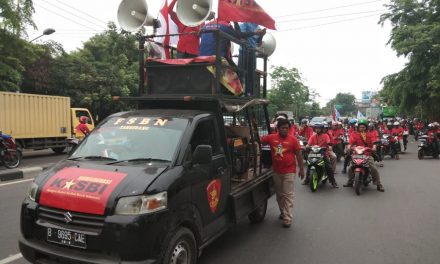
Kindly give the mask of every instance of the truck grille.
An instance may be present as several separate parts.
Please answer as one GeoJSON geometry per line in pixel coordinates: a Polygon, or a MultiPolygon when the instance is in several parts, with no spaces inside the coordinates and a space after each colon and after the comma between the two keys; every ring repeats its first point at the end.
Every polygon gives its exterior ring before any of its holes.
{"type": "Polygon", "coordinates": [[[71,229],[98,234],[100,233],[104,225],[105,216],[100,216],[67,211],[65,210],[46,207],[40,206],[38,209],[37,217],[39,224],[43,225],[48,223],[65,228],[71,229]],[[66,222],[66,213],[70,213],[69,217],[71,221],[66,222]]]}

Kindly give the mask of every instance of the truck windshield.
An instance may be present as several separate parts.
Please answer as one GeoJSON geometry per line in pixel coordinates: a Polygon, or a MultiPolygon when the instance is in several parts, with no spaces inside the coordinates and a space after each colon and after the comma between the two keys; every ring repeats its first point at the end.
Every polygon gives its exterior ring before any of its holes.
{"type": "Polygon", "coordinates": [[[176,118],[144,117],[135,116],[126,118],[115,117],[106,121],[93,131],[75,151],[69,159],[76,159],[94,157],[99,157],[103,160],[110,159],[114,161],[128,161],[139,162],[143,160],[146,162],[171,162],[175,154],[183,133],[189,120],[176,118]]]}

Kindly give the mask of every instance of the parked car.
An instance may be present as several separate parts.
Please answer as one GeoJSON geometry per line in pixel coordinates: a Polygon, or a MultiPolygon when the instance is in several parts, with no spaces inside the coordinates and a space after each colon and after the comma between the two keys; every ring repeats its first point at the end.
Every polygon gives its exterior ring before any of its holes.
{"type": "Polygon", "coordinates": [[[315,125],[313,124],[324,122],[330,122],[334,119],[331,117],[319,116],[321,117],[313,117],[310,121],[310,125],[315,125]]]}

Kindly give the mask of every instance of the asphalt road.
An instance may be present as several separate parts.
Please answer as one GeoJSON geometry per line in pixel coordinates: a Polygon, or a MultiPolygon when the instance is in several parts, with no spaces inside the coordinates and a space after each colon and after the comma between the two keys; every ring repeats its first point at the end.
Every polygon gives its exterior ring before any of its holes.
{"type": "MultiPolygon", "coordinates": [[[[274,198],[270,200],[267,216],[263,224],[251,225],[244,221],[234,227],[205,249],[198,263],[203,264],[227,263],[232,264],[283,263],[290,264],[339,263],[362,264],[366,263],[427,264],[440,264],[440,161],[429,159],[418,161],[416,155],[416,144],[412,143],[407,154],[401,155],[401,160],[385,160],[385,167],[379,169],[386,192],[381,193],[371,186],[360,196],[356,196],[353,189],[347,188],[332,189],[328,187],[320,188],[317,193],[311,193],[307,187],[300,185],[298,180],[295,187],[296,195],[293,226],[289,229],[282,228],[278,216],[279,212],[274,198]]],[[[29,182],[0,186],[0,264],[13,263],[27,263],[18,255],[17,240],[19,233],[19,207],[29,182]],[[7,263],[3,260],[12,255],[19,259],[7,263]]],[[[346,181],[345,175],[339,173],[336,178],[340,186],[346,181]]],[[[342,165],[338,164],[339,172],[342,165]]]]}
{"type": "MultiPolygon", "coordinates": [[[[63,159],[67,157],[66,153],[61,154],[57,154],[52,151],[53,150],[48,149],[46,150],[40,150],[36,151],[32,150],[27,150],[23,152],[23,157],[22,162],[18,168],[35,167],[41,166],[47,164],[54,164],[63,159]]],[[[3,171],[8,170],[5,166],[0,166],[0,171],[3,171]]]]}

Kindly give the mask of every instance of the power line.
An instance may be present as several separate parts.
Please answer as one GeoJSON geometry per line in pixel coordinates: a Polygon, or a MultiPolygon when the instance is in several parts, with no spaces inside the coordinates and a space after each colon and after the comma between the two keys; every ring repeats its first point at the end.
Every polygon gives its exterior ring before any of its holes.
{"type": "Polygon", "coordinates": [[[371,17],[379,15],[381,13],[378,13],[376,14],[364,16],[348,19],[340,20],[326,23],[314,25],[301,27],[286,29],[282,30],[274,31],[274,33],[291,31],[295,30],[299,30],[313,28],[330,25],[340,23],[357,20],[369,17],[371,17]]]}
{"type": "Polygon", "coordinates": [[[334,15],[317,17],[307,18],[298,19],[294,19],[282,21],[277,21],[277,23],[296,22],[311,20],[317,20],[326,18],[330,18],[346,16],[363,14],[370,13],[383,12],[387,11],[386,9],[382,9],[380,10],[375,10],[359,12],[349,13],[334,15]]]}
{"type": "Polygon", "coordinates": [[[49,2],[45,0],[40,0],[48,4],[50,5],[48,6],[54,7],[58,9],[75,17],[88,22],[89,23],[101,28],[105,29],[105,27],[101,25],[95,23],[87,19],[81,17],[71,12],[49,2]]]}
{"type": "Polygon", "coordinates": [[[83,24],[79,23],[79,22],[64,16],[59,14],[56,12],[46,7],[41,5],[41,4],[34,3],[35,5],[40,7],[43,10],[53,14],[70,21],[76,24],[89,29],[95,31],[97,30],[93,28],[83,24]]]}
{"type": "Polygon", "coordinates": [[[106,22],[95,17],[83,11],[65,3],[59,0],[55,0],[58,2],[64,5],[85,15],[96,20],[97,21],[103,23],[107,25],[107,22],[106,22]]]}
{"type": "Polygon", "coordinates": [[[275,18],[279,18],[293,16],[306,14],[317,13],[325,11],[333,10],[338,9],[355,6],[356,6],[364,5],[372,3],[384,1],[382,0],[375,0],[373,1],[363,2],[347,5],[338,6],[324,9],[321,9],[308,11],[297,13],[285,15],[283,15],[275,17],[275,18]]]}

